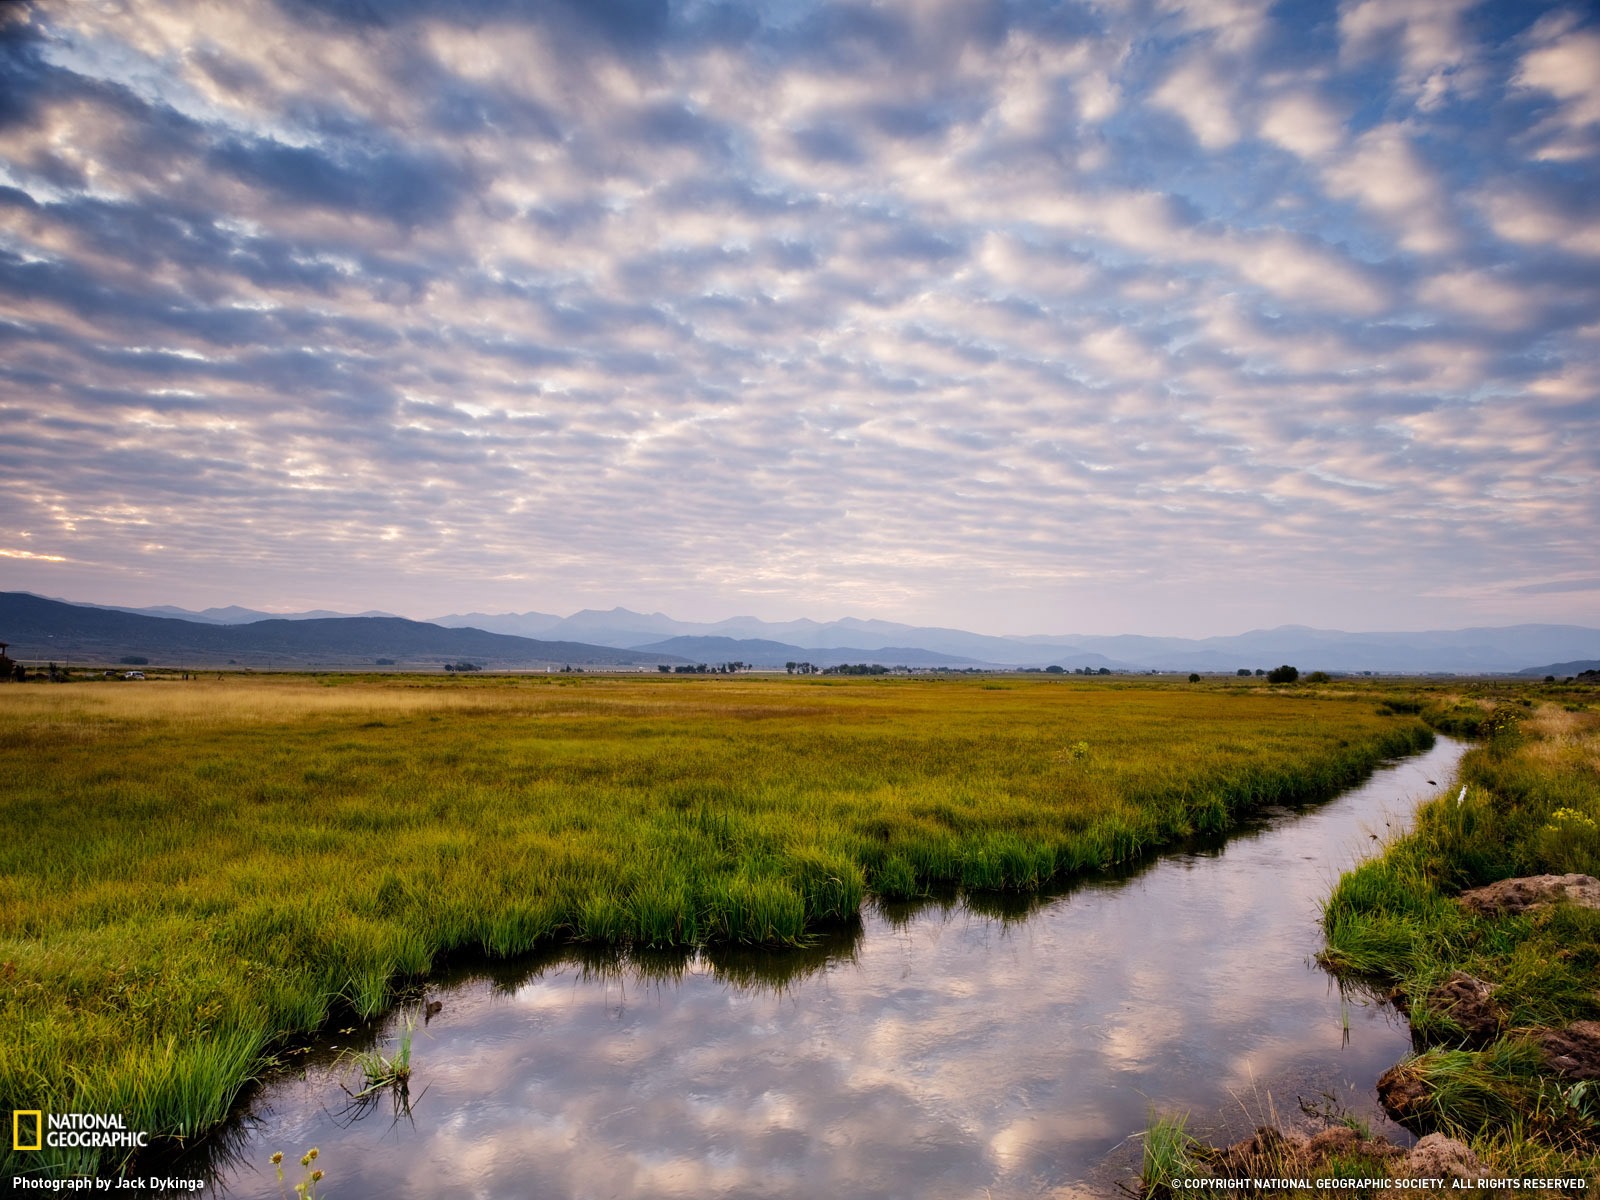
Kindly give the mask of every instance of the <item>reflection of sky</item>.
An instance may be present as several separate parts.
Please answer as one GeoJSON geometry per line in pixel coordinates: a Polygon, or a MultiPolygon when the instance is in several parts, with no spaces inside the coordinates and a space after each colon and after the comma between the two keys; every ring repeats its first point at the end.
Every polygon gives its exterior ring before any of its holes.
{"type": "MultiPolygon", "coordinates": [[[[1222,853],[1170,857],[1125,883],[1085,886],[1017,921],[979,916],[958,905],[931,905],[908,920],[873,913],[833,963],[774,986],[739,986],[702,959],[672,980],[561,962],[511,986],[475,979],[443,994],[445,1009],[416,1039],[413,1124],[392,1125],[386,1108],[342,1129],[331,1117],[345,1096],[319,1071],[271,1092],[244,1159],[262,1169],[275,1148],[294,1156],[318,1144],[330,1192],[342,1200],[386,1196],[903,1196],[1040,1195],[1132,1158],[1122,1141],[1143,1128],[1149,1106],[1192,1111],[1192,1128],[1233,1133],[1327,1091],[1381,1123],[1369,1100],[1374,1077],[1406,1050],[1406,1035],[1378,1010],[1352,1006],[1349,1047],[1343,1048],[1338,992],[1307,960],[1318,946],[1317,907],[1335,874],[1371,846],[1369,835],[1428,791],[1426,779],[1447,777],[1456,748],[1446,745],[1381,774],[1360,791],[1288,824],[1231,840],[1222,853]]],[[[237,1197],[276,1195],[271,1173],[236,1172],[224,1182],[237,1197]]]]}

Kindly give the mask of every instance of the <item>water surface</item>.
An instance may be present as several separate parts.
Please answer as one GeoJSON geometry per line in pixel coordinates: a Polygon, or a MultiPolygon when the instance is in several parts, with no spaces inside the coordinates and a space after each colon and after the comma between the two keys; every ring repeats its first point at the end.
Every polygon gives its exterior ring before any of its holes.
{"type": "MultiPolygon", "coordinates": [[[[1319,906],[1337,875],[1402,827],[1417,803],[1450,777],[1463,746],[1443,739],[1431,752],[1379,770],[1366,784],[1322,806],[1269,810],[1224,841],[1160,857],[1122,878],[1092,880],[1045,900],[958,901],[868,909],[860,925],[800,952],[703,954],[628,961],[569,954],[438,981],[428,994],[444,1007],[415,1034],[409,1116],[385,1097],[361,1110],[345,1091],[351,1073],[313,1054],[303,1074],[263,1088],[215,1169],[213,1190],[236,1198],[279,1196],[268,1156],[319,1147],[325,1194],[340,1200],[388,1197],[994,1197],[1107,1195],[1135,1170],[1148,1110],[1189,1110],[1193,1129],[1222,1138],[1330,1101],[1402,1140],[1372,1100],[1374,1079],[1409,1048],[1405,1027],[1387,1008],[1347,1000],[1310,958],[1320,946],[1319,906]]],[[[402,1012],[377,1031],[379,1045],[391,1046],[402,1012]]]]}

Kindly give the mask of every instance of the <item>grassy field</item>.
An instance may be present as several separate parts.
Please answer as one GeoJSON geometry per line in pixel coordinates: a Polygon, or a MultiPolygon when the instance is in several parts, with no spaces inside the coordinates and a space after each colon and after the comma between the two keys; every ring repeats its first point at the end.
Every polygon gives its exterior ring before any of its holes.
{"type": "MultiPolygon", "coordinates": [[[[374,1015],[450,951],[512,956],[551,939],[680,947],[714,942],[797,943],[820,924],[854,918],[866,892],[905,897],[937,884],[977,890],[1027,888],[1127,859],[1193,831],[1224,828],[1242,808],[1329,795],[1357,780],[1382,758],[1424,747],[1432,736],[1420,720],[1354,691],[1039,678],[777,679],[291,677],[0,686],[0,1099],[6,1108],[116,1113],[161,1137],[192,1138],[218,1121],[283,1040],[343,1014],[374,1015]]],[[[2,1169],[105,1169],[90,1156],[9,1155],[2,1169]]]]}

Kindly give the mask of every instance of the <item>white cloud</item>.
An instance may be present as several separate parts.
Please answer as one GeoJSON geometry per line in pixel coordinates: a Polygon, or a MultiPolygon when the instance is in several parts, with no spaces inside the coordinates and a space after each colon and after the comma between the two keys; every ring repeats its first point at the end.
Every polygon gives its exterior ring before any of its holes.
{"type": "Polygon", "coordinates": [[[1432,276],[1420,282],[1417,289],[1418,298],[1426,305],[1441,307],[1477,320],[1489,328],[1511,330],[1524,328],[1533,323],[1539,312],[1540,304],[1527,291],[1483,271],[1457,270],[1432,276]]]}
{"type": "Polygon", "coordinates": [[[1477,202],[1486,215],[1495,233],[1506,240],[1526,245],[1546,245],[1571,253],[1589,256],[1600,256],[1600,218],[1577,215],[1563,211],[1549,199],[1513,185],[1504,185],[1477,197],[1477,202]]]}
{"type": "Polygon", "coordinates": [[[1389,123],[1369,130],[1360,137],[1351,151],[1325,168],[1324,175],[1330,194],[1351,199],[1379,216],[1398,233],[1400,247],[1419,254],[1441,254],[1456,248],[1458,239],[1442,186],[1418,155],[1404,127],[1389,123]]]}
{"type": "Polygon", "coordinates": [[[1545,42],[1523,55],[1513,81],[1520,86],[1545,92],[1558,100],[1558,110],[1532,133],[1539,146],[1536,157],[1554,161],[1579,160],[1593,156],[1600,147],[1594,126],[1600,125],[1600,33],[1590,30],[1572,31],[1558,13],[1553,21],[1549,18],[1533,31],[1533,39],[1545,42]]]}
{"type": "Polygon", "coordinates": [[[1339,117],[1322,101],[1309,93],[1297,92],[1272,98],[1264,106],[1259,121],[1260,135],[1305,159],[1321,159],[1340,146],[1343,140],[1343,127],[1339,117]]]}
{"type": "Polygon", "coordinates": [[[1177,17],[1181,29],[1202,35],[1219,50],[1228,53],[1242,53],[1252,50],[1267,31],[1272,0],[1160,0],[1158,8],[1177,17]]]}
{"type": "Polygon", "coordinates": [[[1338,21],[1344,57],[1358,61],[1398,45],[1400,63],[1399,88],[1413,97],[1418,108],[1426,112],[1445,102],[1455,92],[1471,92],[1479,85],[1481,72],[1476,67],[1477,48],[1465,32],[1463,17],[1479,0],[1342,0],[1338,21]]]}
{"type": "Polygon", "coordinates": [[[1201,145],[1208,149],[1221,149],[1232,145],[1239,137],[1238,122],[1234,116],[1231,89],[1220,81],[1212,64],[1197,56],[1175,69],[1151,95],[1151,102],[1174,113],[1185,122],[1201,145]]]}

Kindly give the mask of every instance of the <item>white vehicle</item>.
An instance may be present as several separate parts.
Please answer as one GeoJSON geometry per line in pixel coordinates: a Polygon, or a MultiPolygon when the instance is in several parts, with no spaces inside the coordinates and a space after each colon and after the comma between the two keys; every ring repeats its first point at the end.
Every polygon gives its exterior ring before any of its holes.
{"type": "Polygon", "coordinates": [[[146,676],[142,671],[128,671],[124,674],[123,678],[127,680],[145,680],[146,676]]]}

